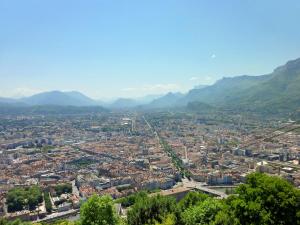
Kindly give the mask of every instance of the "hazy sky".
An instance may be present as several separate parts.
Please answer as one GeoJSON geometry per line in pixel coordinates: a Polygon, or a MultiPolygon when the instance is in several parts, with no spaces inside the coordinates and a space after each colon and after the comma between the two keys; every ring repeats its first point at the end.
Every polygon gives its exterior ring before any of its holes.
{"type": "Polygon", "coordinates": [[[0,96],[21,96],[49,90],[78,90],[94,98],[107,98],[121,96],[125,97],[140,96],[171,91],[185,91],[199,84],[210,84],[224,76],[233,76],[245,74],[258,75],[271,72],[275,67],[300,56],[300,0],[294,0],[163,0],[32,0],[0,0],[0,96]]]}

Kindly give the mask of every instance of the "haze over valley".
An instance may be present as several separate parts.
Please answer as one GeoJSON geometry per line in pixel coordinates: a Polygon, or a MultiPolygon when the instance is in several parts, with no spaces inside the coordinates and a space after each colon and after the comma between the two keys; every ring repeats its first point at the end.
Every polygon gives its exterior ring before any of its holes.
{"type": "Polygon", "coordinates": [[[217,81],[211,85],[199,85],[186,93],[172,92],[160,95],[150,95],[134,99],[121,97],[107,102],[100,99],[93,99],[77,91],[52,91],[40,93],[27,97],[17,99],[11,98],[0,98],[0,104],[13,107],[21,106],[25,107],[34,106],[75,106],[80,107],[85,106],[100,106],[112,109],[128,109],[132,108],[145,109],[181,108],[186,107],[194,110],[198,109],[203,111],[207,107],[219,107],[227,109],[231,109],[238,108],[242,110],[270,111],[277,112],[289,112],[296,110],[300,107],[300,58],[298,59],[289,61],[285,64],[274,69],[273,73],[257,76],[252,76],[246,75],[231,77],[225,77],[217,81]]]}
{"type": "Polygon", "coordinates": [[[277,1],[271,0],[229,0],[225,1],[207,0],[153,0],[149,1],[131,0],[96,1],[46,0],[0,0],[0,212],[0,225],[251,225],[300,225],[300,28],[300,1],[294,0],[277,1]]]}

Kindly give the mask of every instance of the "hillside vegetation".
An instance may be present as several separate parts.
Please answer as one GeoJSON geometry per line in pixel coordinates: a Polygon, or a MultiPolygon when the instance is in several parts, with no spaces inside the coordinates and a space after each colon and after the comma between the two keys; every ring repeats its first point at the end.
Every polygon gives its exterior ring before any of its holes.
{"type": "Polygon", "coordinates": [[[262,112],[278,113],[283,112],[293,112],[300,108],[300,59],[290,61],[283,66],[276,68],[271,74],[260,76],[242,76],[230,78],[224,78],[213,85],[202,89],[195,89],[190,91],[181,101],[185,103],[190,102],[200,102],[209,104],[218,107],[229,108],[262,112]]]}

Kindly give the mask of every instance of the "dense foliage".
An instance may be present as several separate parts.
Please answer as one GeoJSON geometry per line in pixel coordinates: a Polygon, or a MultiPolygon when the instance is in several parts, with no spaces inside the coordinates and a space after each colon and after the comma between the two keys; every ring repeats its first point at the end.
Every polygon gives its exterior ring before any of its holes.
{"type": "Polygon", "coordinates": [[[68,193],[72,193],[72,185],[67,183],[65,184],[60,184],[56,186],[55,187],[55,191],[58,196],[62,195],[60,194],[68,193]]]}
{"type": "Polygon", "coordinates": [[[212,221],[214,221],[216,214],[223,208],[222,203],[218,200],[210,198],[208,198],[202,202],[199,202],[194,206],[187,208],[181,215],[181,219],[184,225],[193,225],[197,224],[202,225],[208,224],[212,221]]]}
{"type": "Polygon", "coordinates": [[[207,224],[216,225],[240,225],[244,224],[259,225],[283,224],[287,225],[292,224],[300,224],[300,190],[296,189],[289,183],[281,178],[258,173],[248,175],[246,184],[241,185],[237,188],[236,193],[225,200],[219,200],[197,192],[191,192],[184,197],[179,203],[173,205],[172,200],[167,197],[158,196],[154,197],[148,197],[142,200],[137,201],[131,208],[128,213],[128,225],[143,224],[164,224],[195,225],[207,224]]]}
{"type": "Polygon", "coordinates": [[[44,194],[44,198],[46,210],[49,214],[50,213],[52,212],[52,204],[50,198],[49,192],[45,191],[44,194]]]}
{"type": "Polygon", "coordinates": [[[198,203],[203,201],[207,199],[209,196],[205,194],[193,191],[194,192],[190,192],[178,203],[178,207],[181,212],[198,204],[198,203]]]}
{"type": "Polygon", "coordinates": [[[8,212],[12,212],[19,211],[24,209],[35,210],[39,203],[43,202],[43,197],[40,188],[36,186],[31,186],[33,187],[23,188],[14,188],[9,191],[6,198],[7,208],[8,206],[8,212]]]}
{"type": "Polygon", "coordinates": [[[0,225],[31,225],[31,223],[29,222],[24,222],[20,220],[10,221],[5,220],[7,219],[1,218],[0,219],[0,225]]]}
{"type": "Polygon", "coordinates": [[[117,218],[113,204],[112,198],[108,196],[104,196],[100,197],[96,195],[93,195],[93,196],[89,198],[87,202],[83,204],[80,210],[80,221],[82,225],[114,225],[118,224],[118,218],[117,218]]]}
{"type": "Polygon", "coordinates": [[[270,176],[263,174],[256,173],[248,176],[246,184],[240,185],[236,191],[237,195],[229,197],[226,201],[224,209],[217,217],[216,224],[255,224],[259,225],[264,224],[300,224],[300,190],[295,188],[289,183],[281,178],[270,176]]]}
{"type": "Polygon", "coordinates": [[[176,203],[175,199],[170,197],[165,197],[158,195],[154,195],[156,196],[142,198],[137,201],[128,212],[127,216],[127,220],[129,225],[151,224],[155,224],[155,222],[162,222],[165,217],[169,214],[172,213],[176,213],[177,210],[176,203]]]}
{"type": "Polygon", "coordinates": [[[139,192],[138,192],[130,195],[126,197],[121,198],[117,200],[116,199],[116,203],[120,203],[122,206],[123,207],[127,207],[131,206],[141,199],[146,198],[147,196],[147,192],[143,191],[139,192]]]}

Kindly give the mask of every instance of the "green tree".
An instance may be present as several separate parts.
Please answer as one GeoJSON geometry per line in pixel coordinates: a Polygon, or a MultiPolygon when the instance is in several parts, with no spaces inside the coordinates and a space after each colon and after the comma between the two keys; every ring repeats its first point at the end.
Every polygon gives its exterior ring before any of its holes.
{"type": "MultiPolygon", "coordinates": [[[[219,211],[215,217],[214,221],[211,221],[211,224],[214,225],[240,225],[240,224],[237,219],[230,214],[227,208],[224,208],[220,211],[219,211]]],[[[224,207],[227,207],[227,205],[224,205],[224,207]]]]}
{"type": "Polygon", "coordinates": [[[57,221],[53,222],[55,223],[51,223],[51,225],[76,225],[76,221],[75,223],[71,221],[65,220],[59,220],[57,221]]]}
{"type": "Polygon", "coordinates": [[[185,225],[204,225],[208,224],[212,221],[214,221],[214,219],[217,214],[222,207],[220,200],[215,199],[211,198],[207,198],[207,199],[195,206],[193,206],[187,209],[183,212],[181,216],[182,220],[185,225]]]}
{"type": "Polygon", "coordinates": [[[104,196],[100,197],[96,195],[94,195],[88,199],[87,202],[82,205],[80,211],[80,216],[81,224],[84,225],[115,225],[118,223],[118,219],[116,214],[115,211],[112,198],[109,196],[104,196]]]}
{"type": "Polygon", "coordinates": [[[147,196],[147,192],[143,191],[139,192],[138,192],[130,195],[126,197],[121,198],[116,200],[117,203],[121,203],[123,207],[128,207],[132,205],[141,198],[146,198],[147,196]]]}
{"type": "Polygon", "coordinates": [[[132,207],[128,212],[127,217],[127,221],[129,225],[137,225],[150,224],[161,223],[166,216],[171,213],[177,213],[176,201],[174,198],[162,196],[160,195],[155,195],[157,196],[150,197],[146,197],[135,202],[135,203],[132,207]]]}
{"type": "Polygon", "coordinates": [[[194,206],[198,204],[208,198],[208,195],[199,192],[193,191],[191,192],[189,192],[183,199],[182,198],[178,204],[179,209],[183,212],[183,211],[192,206],[194,206]]]}
{"type": "Polygon", "coordinates": [[[2,218],[0,218],[0,225],[31,225],[31,223],[29,222],[24,222],[19,219],[12,221],[7,221],[6,219],[2,218]]]}
{"type": "Polygon", "coordinates": [[[50,198],[49,192],[47,191],[44,192],[44,196],[46,211],[49,213],[53,212],[52,211],[52,204],[50,198]]]}
{"type": "Polygon", "coordinates": [[[36,186],[33,186],[27,190],[26,195],[28,206],[30,210],[34,210],[38,204],[42,202],[43,200],[42,192],[41,192],[40,188],[36,186]]]}
{"type": "Polygon", "coordinates": [[[29,208],[27,209],[34,210],[38,205],[38,204],[42,202],[43,200],[42,192],[38,186],[31,186],[33,187],[23,188],[14,188],[9,191],[7,195],[6,201],[8,208],[8,212],[13,212],[22,210],[25,208],[29,208]]]}
{"type": "Polygon", "coordinates": [[[60,184],[56,186],[54,187],[56,188],[54,188],[57,195],[60,196],[61,194],[68,193],[72,193],[72,185],[67,183],[65,184],[60,184]]]}
{"type": "Polygon", "coordinates": [[[163,220],[161,223],[155,223],[155,225],[175,225],[176,223],[176,216],[173,214],[168,214],[163,220]]]}
{"type": "Polygon", "coordinates": [[[24,189],[19,188],[15,188],[11,190],[10,190],[7,195],[6,200],[7,205],[8,209],[8,212],[13,212],[22,210],[25,205],[25,194],[24,189]]]}
{"type": "Polygon", "coordinates": [[[225,219],[230,218],[233,224],[270,225],[274,224],[279,225],[300,224],[300,190],[296,189],[287,181],[279,177],[258,173],[254,173],[247,176],[246,183],[239,186],[236,191],[237,195],[236,196],[232,196],[226,200],[227,207],[224,208],[223,212],[216,216],[216,220],[213,224],[228,224],[225,219]]]}

